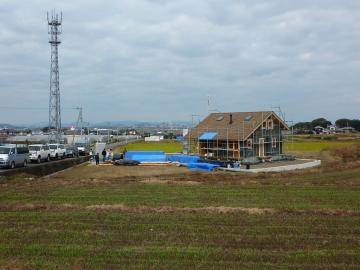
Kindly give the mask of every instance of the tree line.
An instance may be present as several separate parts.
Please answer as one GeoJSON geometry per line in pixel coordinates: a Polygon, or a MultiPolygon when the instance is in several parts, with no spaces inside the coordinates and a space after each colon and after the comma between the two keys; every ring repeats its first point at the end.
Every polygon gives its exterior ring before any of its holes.
{"type": "MultiPolygon", "coordinates": [[[[324,118],[318,118],[308,122],[302,122],[296,123],[293,127],[294,129],[301,130],[314,130],[315,126],[320,126],[324,128],[326,128],[331,125],[332,125],[332,122],[324,118]]],[[[351,127],[357,130],[358,131],[360,131],[360,120],[358,119],[349,119],[343,118],[335,121],[335,124],[338,128],[351,127]]]]}

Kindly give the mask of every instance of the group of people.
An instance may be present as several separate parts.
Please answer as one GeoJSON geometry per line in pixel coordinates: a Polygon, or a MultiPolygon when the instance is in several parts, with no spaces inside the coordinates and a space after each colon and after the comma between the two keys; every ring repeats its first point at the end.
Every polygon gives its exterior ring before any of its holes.
{"type": "MultiPolygon", "coordinates": [[[[104,162],[108,160],[113,160],[114,157],[112,149],[107,149],[109,150],[103,149],[102,154],[101,152],[102,157],[102,161],[104,162]]],[[[96,153],[95,158],[95,162],[97,166],[100,162],[100,157],[99,153],[96,153]]],[[[127,152],[126,148],[124,148],[123,153],[123,157],[124,157],[126,152],[127,152]]]]}

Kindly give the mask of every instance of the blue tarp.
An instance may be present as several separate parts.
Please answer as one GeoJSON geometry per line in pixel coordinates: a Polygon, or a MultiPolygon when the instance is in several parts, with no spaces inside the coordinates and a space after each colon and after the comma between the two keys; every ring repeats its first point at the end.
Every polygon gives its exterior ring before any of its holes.
{"type": "Polygon", "coordinates": [[[214,167],[215,168],[221,167],[219,165],[215,164],[204,163],[200,163],[196,162],[197,163],[189,163],[185,165],[190,169],[196,169],[208,171],[213,171],[214,167]]]}
{"type": "Polygon", "coordinates": [[[184,136],[176,136],[176,140],[179,141],[184,141],[184,136]]]}
{"type": "Polygon", "coordinates": [[[203,133],[200,137],[199,140],[211,140],[216,139],[214,138],[218,135],[217,134],[216,132],[207,132],[203,133]]]}
{"type": "Polygon", "coordinates": [[[194,163],[199,161],[200,157],[198,156],[183,155],[179,154],[180,155],[169,155],[167,156],[167,160],[172,162],[187,163],[194,163]]]}
{"type": "Polygon", "coordinates": [[[125,159],[130,160],[135,160],[141,162],[165,162],[166,160],[166,156],[164,152],[162,151],[127,151],[125,154],[125,159]]]}
{"type": "Polygon", "coordinates": [[[166,156],[166,154],[162,151],[129,151],[125,153],[125,160],[130,160],[142,162],[167,162],[165,161],[178,162],[184,164],[190,169],[195,169],[209,171],[213,171],[214,168],[221,167],[218,164],[202,163],[199,162],[200,158],[199,156],[181,155],[183,154],[174,155],[170,155],[166,156]]]}

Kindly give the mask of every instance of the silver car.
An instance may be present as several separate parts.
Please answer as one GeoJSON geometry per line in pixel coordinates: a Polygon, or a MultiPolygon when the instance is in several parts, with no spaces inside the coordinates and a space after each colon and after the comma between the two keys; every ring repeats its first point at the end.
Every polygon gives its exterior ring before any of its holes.
{"type": "Polygon", "coordinates": [[[18,166],[22,166],[26,167],[29,161],[29,151],[26,145],[6,144],[8,145],[0,145],[0,167],[4,168],[14,168],[18,166]]]}

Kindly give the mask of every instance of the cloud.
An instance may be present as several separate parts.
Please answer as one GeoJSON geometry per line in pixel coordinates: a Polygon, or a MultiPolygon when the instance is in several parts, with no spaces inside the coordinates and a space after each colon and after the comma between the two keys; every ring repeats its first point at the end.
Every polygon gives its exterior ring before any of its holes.
{"type": "MultiPolygon", "coordinates": [[[[69,108],[83,105],[86,121],[94,122],[105,120],[187,120],[193,113],[205,115],[207,111],[207,95],[212,96],[213,107],[221,111],[264,110],[276,105],[281,106],[289,118],[296,121],[312,119],[321,115],[333,119],[345,116],[358,117],[358,104],[352,96],[358,97],[360,63],[359,58],[360,33],[359,2],[355,0],[343,1],[338,0],[302,1],[281,0],[269,1],[241,1],[229,0],[222,2],[212,0],[184,1],[147,0],[130,1],[65,1],[57,2],[38,0],[29,2],[4,0],[0,8],[0,85],[2,97],[0,103],[0,122],[29,123],[47,121],[47,113],[33,115],[19,111],[9,114],[1,108],[9,103],[28,107],[33,104],[37,107],[48,108],[50,49],[47,32],[46,11],[55,8],[64,12],[62,43],[59,47],[60,81],[62,108],[69,108]]],[[[72,121],[76,116],[64,110],[63,121],[72,121]]]]}

